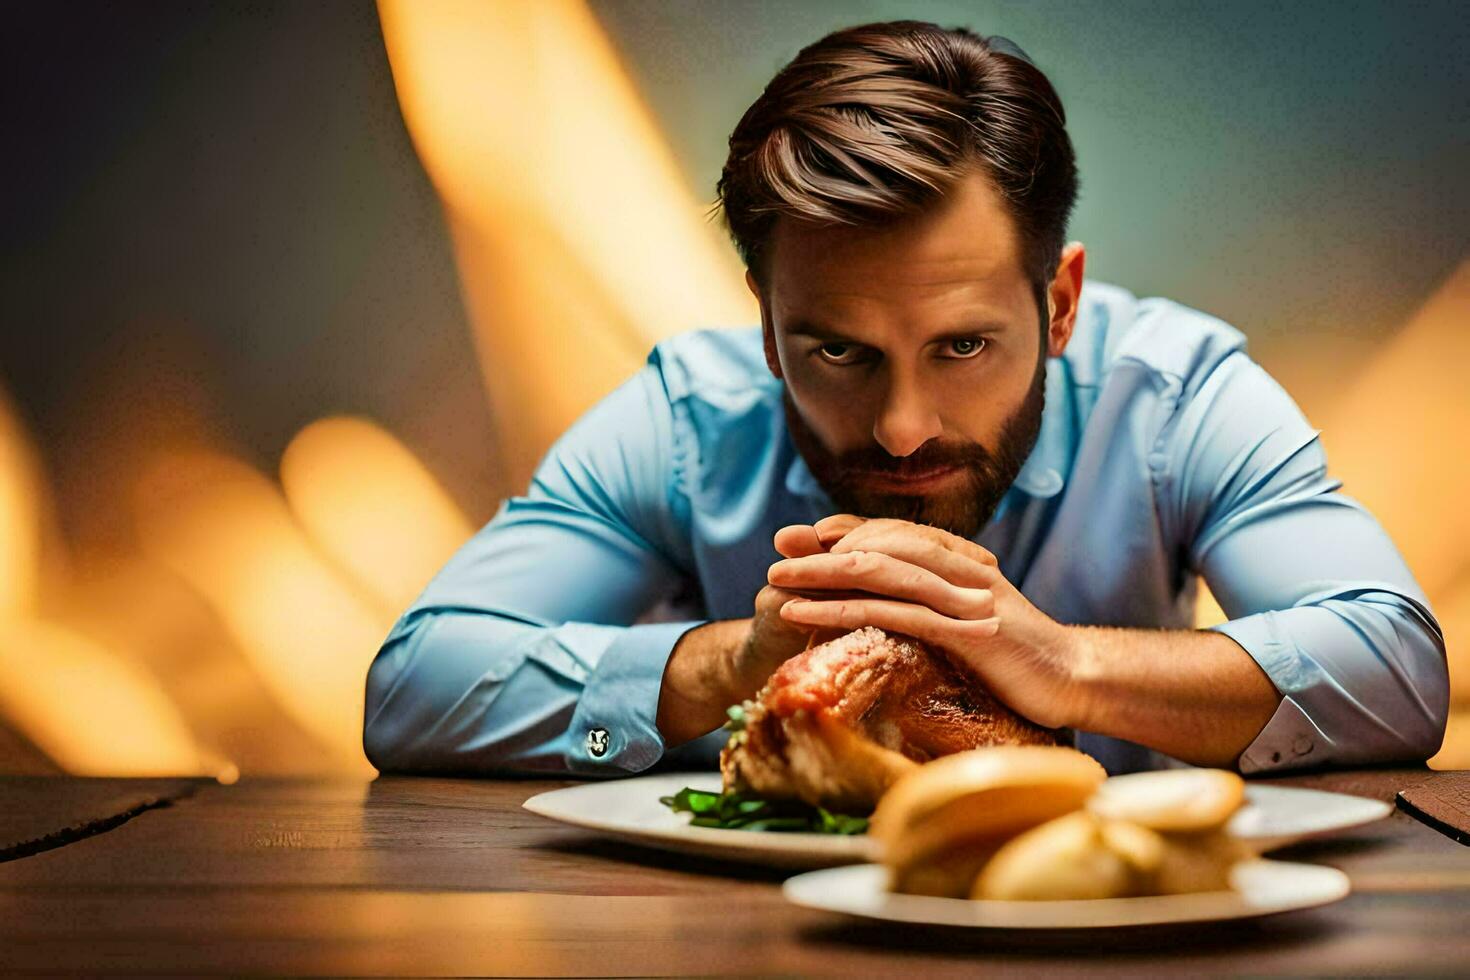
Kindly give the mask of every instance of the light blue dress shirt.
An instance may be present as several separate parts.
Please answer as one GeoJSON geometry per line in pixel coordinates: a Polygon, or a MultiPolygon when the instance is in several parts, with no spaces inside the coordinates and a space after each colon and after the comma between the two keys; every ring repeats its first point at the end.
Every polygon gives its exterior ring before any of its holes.
{"type": "MultiPolygon", "coordinates": [[[[1002,572],[1039,608],[1062,623],[1190,629],[1201,575],[1230,619],[1217,627],[1252,655],[1283,696],[1278,710],[1241,756],[1246,773],[1313,765],[1422,760],[1438,750],[1447,716],[1448,680],[1443,635],[1423,593],[1380,524],[1329,475],[1318,435],[1283,389],[1245,354],[1243,334],[1218,319],[1162,298],[1138,298],[1120,287],[1088,280],[1069,347],[1047,363],[1045,409],[1037,443],[991,521],[974,539],[997,555],[1002,572]]],[[[713,767],[726,733],[718,730],[667,752],[655,724],[662,672],[680,635],[703,622],[747,617],[773,560],[772,535],[785,524],[812,522],[835,511],[788,438],[777,381],[764,363],[759,327],[688,332],[658,343],[638,372],[579,419],[546,453],[525,495],[512,497],[450,561],[394,626],[367,673],[364,744],[379,770],[616,776],[660,766],[713,767]]],[[[1077,743],[1114,773],[1177,764],[1139,745],[1080,731],[1077,743]]]]}

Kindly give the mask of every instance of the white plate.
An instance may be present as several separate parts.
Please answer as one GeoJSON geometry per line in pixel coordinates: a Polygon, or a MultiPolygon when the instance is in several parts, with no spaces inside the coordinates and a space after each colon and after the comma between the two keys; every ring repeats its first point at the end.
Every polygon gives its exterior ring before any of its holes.
{"type": "MultiPolygon", "coordinates": [[[[817,868],[876,860],[868,837],[802,833],[741,831],[688,826],[689,814],[676,814],[658,801],[661,796],[672,795],[685,786],[717,792],[721,789],[720,775],[714,771],[653,775],[589,783],[534,795],[523,804],[526,809],[550,818],[656,848],[783,868],[817,868]]],[[[1390,805],[1379,801],[1322,791],[1247,784],[1247,803],[1231,820],[1229,830],[1261,851],[1382,819],[1393,811],[1390,805]]]]}
{"type": "Polygon", "coordinates": [[[525,801],[523,806],[534,813],[656,848],[782,868],[810,868],[859,863],[875,859],[870,839],[863,835],[835,835],[808,833],[744,831],[689,826],[690,814],[675,813],[660,802],[662,796],[673,795],[686,786],[720,793],[722,777],[715,771],[653,775],[591,783],[538,794],[525,801]]]}
{"type": "Polygon", "coordinates": [[[792,903],[810,908],[887,921],[968,927],[1016,929],[1066,929],[1133,926],[1238,919],[1318,906],[1342,899],[1351,891],[1348,876],[1336,869],[1325,866],[1257,859],[1236,864],[1231,877],[1233,890],[1179,895],[1072,901],[1014,901],[970,900],[894,894],[886,890],[886,870],[878,864],[864,864],[809,872],[787,879],[782,891],[792,903]]]}
{"type": "Polygon", "coordinates": [[[1228,829],[1231,834],[1250,843],[1257,852],[1265,852],[1309,839],[1372,823],[1387,817],[1395,811],[1392,804],[1379,800],[1326,791],[1246,783],[1246,804],[1229,820],[1228,829]]]}

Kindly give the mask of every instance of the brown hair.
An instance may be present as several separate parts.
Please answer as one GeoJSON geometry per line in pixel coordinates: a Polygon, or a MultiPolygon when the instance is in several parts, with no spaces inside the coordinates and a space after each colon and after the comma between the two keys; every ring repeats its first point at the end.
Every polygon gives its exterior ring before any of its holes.
{"type": "Polygon", "coordinates": [[[773,78],[735,127],[718,187],[718,201],[735,246],[758,282],[768,283],[765,251],[774,222],[779,215],[823,223],[868,225],[922,209],[978,165],[994,181],[1019,229],[1025,269],[1046,320],[1045,288],[1055,274],[1078,187],[1074,153],[1066,131],[1064,107],[1049,80],[1012,42],[913,19],[858,25],[831,34],[806,47],[773,78]]]}

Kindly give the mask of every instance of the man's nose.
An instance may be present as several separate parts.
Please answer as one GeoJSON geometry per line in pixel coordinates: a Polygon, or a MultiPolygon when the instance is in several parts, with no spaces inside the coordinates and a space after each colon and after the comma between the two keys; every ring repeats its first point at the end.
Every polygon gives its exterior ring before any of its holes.
{"type": "Polygon", "coordinates": [[[929,393],[925,392],[918,379],[894,377],[874,427],[874,438],[893,457],[906,457],[930,439],[942,435],[942,422],[929,393]]]}

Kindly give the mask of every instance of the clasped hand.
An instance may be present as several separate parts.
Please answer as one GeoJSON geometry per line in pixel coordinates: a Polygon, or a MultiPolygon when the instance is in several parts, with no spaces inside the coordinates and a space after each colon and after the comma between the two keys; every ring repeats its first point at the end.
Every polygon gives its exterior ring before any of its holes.
{"type": "Polygon", "coordinates": [[[785,557],[769,567],[769,585],[802,596],[784,601],[778,615],[790,624],[828,635],[869,625],[913,637],[946,653],[954,662],[984,682],[988,689],[1014,710],[1041,725],[1056,727],[1072,724],[1079,713],[1077,682],[1081,650],[1069,630],[1037,609],[1001,574],[995,555],[975,543],[935,527],[894,519],[870,519],[839,513],[809,525],[791,525],[778,531],[774,546],[785,557]]]}

